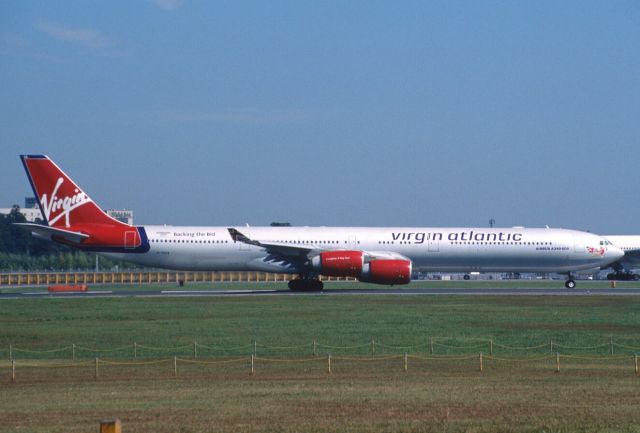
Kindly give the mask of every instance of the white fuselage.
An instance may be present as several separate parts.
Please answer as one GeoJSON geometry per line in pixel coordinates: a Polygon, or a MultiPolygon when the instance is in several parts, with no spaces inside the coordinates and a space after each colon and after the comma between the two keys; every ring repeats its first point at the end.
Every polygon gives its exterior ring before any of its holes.
{"type": "Polygon", "coordinates": [[[621,249],[627,254],[621,259],[621,262],[625,268],[630,269],[640,267],[640,254],[637,253],[640,251],[640,236],[634,235],[612,235],[608,236],[602,236],[611,242],[612,244],[621,249]]]}
{"type": "MultiPolygon", "coordinates": [[[[310,251],[308,256],[314,256],[314,251],[345,250],[357,250],[379,257],[411,259],[414,271],[469,272],[568,272],[603,267],[623,256],[618,248],[603,243],[603,238],[590,233],[564,229],[496,228],[408,228],[307,227],[237,227],[247,237],[264,243],[304,247],[310,251]]],[[[300,273],[306,271],[300,260],[283,260],[268,253],[265,248],[233,240],[227,227],[210,227],[144,226],[151,247],[143,254],[105,253],[108,257],[135,262],[145,266],[183,270],[206,271],[259,271],[289,273],[300,273]]]]}

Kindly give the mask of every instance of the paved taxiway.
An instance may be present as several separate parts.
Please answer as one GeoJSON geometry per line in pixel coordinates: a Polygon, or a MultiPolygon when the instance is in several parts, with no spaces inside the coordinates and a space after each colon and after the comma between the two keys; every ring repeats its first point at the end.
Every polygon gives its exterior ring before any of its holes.
{"type": "Polygon", "coordinates": [[[470,288],[403,288],[359,289],[328,289],[321,292],[292,292],[288,290],[253,290],[249,289],[221,290],[121,290],[115,291],[97,290],[80,293],[51,293],[41,290],[0,293],[0,299],[58,298],[135,297],[219,297],[244,296],[329,296],[352,295],[374,295],[419,296],[452,295],[467,296],[640,296],[640,288],[567,289],[561,288],[513,288],[470,288]]]}

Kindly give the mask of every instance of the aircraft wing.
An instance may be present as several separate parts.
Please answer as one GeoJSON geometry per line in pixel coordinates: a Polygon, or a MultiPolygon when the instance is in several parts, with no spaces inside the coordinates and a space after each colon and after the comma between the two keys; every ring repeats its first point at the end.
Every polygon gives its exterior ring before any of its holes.
{"type": "Polygon", "coordinates": [[[17,226],[22,229],[30,231],[34,236],[52,241],[54,237],[63,239],[74,243],[78,243],[85,239],[89,238],[89,235],[80,232],[76,232],[33,223],[13,223],[17,226]]]}
{"type": "MultiPolygon", "coordinates": [[[[230,235],[235,242],[240,242],[264,248],[269,252],[275,255],[286,256],[290,258],[308,257],[309,253],[318,253],[326,250],[315,245],[302,245],[282,243],[267,243],[251,239],[246,236],[236,229],[232,228],[228,228],[230,235]]],[[[388,260],[392,259],[409,260],[407,257],[395,252],[389,251],[365,251],[366,256],[372,259],[384,259],[388,260]]]]}
{"type": "Polygon", "coordinates": [[[285,243],[267,243],[250,239],[235,228],[227,228],[234,242],[239,242],[264,248],[269,252],[278,255],[299,257],[300,256],[307,256],[312,251],[320,249],[313,245],[296,245],[285,243]]]}

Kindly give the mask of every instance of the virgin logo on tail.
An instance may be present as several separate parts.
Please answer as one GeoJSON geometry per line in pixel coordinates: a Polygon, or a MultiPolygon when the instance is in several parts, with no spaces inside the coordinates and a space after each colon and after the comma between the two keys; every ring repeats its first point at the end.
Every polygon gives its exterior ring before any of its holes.
{"type": "Polygon", "coordinates": [[[61,198],[57,196],[57,194],[64,181],[63,177],[59,177],[49,198],[46,193],[41,196],[40,201],[43,209],[44,215],[49,224],[53,225],[64,216],[65,218],[65,225],[68,229],[70,226],[70,215],[73,210],[92,201],[84,192],[74,188],[75,195],[71,196],[72,197],[66,196],[61,198]],[[53,213],[55,216],[51,218],[53,213]],[[60,211],[56,216],[55,214],[60,211]]]}

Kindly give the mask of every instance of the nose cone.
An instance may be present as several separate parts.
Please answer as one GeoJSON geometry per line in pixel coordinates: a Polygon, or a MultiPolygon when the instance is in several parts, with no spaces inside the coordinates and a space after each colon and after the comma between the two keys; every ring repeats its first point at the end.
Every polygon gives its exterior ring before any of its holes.
{"type": "Polygon", "coordinates": [[[612,262],[621,259],[625,254],[625,253],[622,249],[612,245],[607,246],[607,253],[606,251],[605,257],[612,262]]]}

